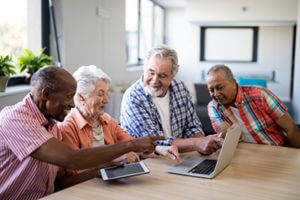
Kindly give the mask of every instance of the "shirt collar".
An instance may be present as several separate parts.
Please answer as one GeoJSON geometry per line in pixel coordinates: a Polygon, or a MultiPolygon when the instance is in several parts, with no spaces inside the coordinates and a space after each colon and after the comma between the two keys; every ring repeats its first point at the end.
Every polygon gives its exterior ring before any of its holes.
{"type": "Polygon", "coordinates": [[[26,104],[28,105],[29,109],[32,113],[34,113],[35,116],[37,120],[41,125],[42,126],[48,125],[46,126],[50,127],[48,126],[53,126],[55,123],[56,122],[52,119],[49,120],[45,118],[44,114],[42,113],[34,102],[32,96],[30,92],[24,99],[26,104]]]}
{"type": "MultiPolygon", "coordinates": [[[[243,91],[241,85],[240,85],[237,83],[236,82],[237,88],[237,93],[234,104],[237,106],[238,105],[244,104],[244,96],[243,91]]],[[[217,107],[222,107],[223,105],[218,102],[219,101],[214,100],[215,103],[217,107]]],[[[226,107],[228,106],[223,106],[226,107]]]]}
{"type": "Polygon", "coordinates": [[[73,108],[71,112],[73,113],[71,114],[75,116],[74,118],[75,122],[78,126],[79,129],[81,129],[85,127],[87,124],[88,126],[88,123],[84,117],[82,115],[78,109],[79,108],[73,108]]]}
{"type": "MultiPolygon", "coordinates": [[[[72,111],[75,116],[76,125],[77,124],[79,129],[81,129],[85,127],[86,125],[90,126],[87,121],[82,115],[78,109],[77,108],[73,108],[72,111]]],[[[100,115],[99,118],[101,124],[108,124],[108,120],[104,117],[100,115]]]]}
{"type": "Polygon", "coordinates": [[[242,87],[237,83],[236,82],[237,86],[237,94],[235,102],[235,105],[244,104],[244,97],[242,87]]]}

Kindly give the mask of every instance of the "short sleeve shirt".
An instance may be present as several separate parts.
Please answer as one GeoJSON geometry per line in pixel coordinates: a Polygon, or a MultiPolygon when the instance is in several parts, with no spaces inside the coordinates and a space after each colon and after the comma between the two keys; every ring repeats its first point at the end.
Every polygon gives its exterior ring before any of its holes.
{"type": "Polygon", "coordinates": [[[6,107],[0,112],[0,199],[37,199],[47,195],[54,191],[54,183],[58,169],[58,167],[35,159],[30,156],[31,153],[40,147],[51,138],[54,137],[60,140],[62,139],[60,132],[54,120],[48,121],[36,106],[29,93],[22,101],[15,105],[6,107]]]}
{"type": "MultiPolygon", "coordinates": [[[[282,128],[275,122],[287,112],[287,107],[269,90],[260,86],[241,86],[237,83],[238,90],[235,104],[244,123],[247,129],[256,142],[260,144],[280,145],[284,145],[287,143],[287,139],[284,134],[282,128]]],[[[224,122],[228,122],[230,124],[237,122],[237,120],[231,110],[229,106],[224,106],[220,104],[213,99],[208,106],[208,112],[213,126],[215,131],[219,125],[224,122]]]]}

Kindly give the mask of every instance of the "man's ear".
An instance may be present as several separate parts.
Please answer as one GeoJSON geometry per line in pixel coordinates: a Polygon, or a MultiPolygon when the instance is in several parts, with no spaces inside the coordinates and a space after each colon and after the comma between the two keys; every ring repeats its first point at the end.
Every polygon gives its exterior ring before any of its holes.
{"type": "Polygon", "coordinates": [[[44,88],[43,90],[42,88],[41,95],[41,99],[44,100],[48,100],[50,98],[51,90],[48,88],[44,88]]]}

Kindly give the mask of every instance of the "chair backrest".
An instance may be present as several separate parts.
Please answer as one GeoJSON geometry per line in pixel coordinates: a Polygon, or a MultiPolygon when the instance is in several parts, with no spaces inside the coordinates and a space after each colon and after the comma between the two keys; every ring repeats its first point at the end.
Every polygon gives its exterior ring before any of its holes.
{"type": "Polygon", "coordinates": [[[267,80],[263,79],[251,78],[238,77],[240,78],[237,78],[237,82],[241,85],[254,85],[261,86],[266,88],[267,86],[267,80]]]}

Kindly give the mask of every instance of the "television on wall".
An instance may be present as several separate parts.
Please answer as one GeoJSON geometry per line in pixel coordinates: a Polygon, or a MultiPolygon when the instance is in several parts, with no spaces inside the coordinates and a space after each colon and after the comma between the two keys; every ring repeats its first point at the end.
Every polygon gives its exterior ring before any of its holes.
{"type": "Polygon", "coordinates": [[[257,62],[257,57],[258,27],[209,27],[201,27],[200,44],[200,61],[225,62],[257,62]]]}

